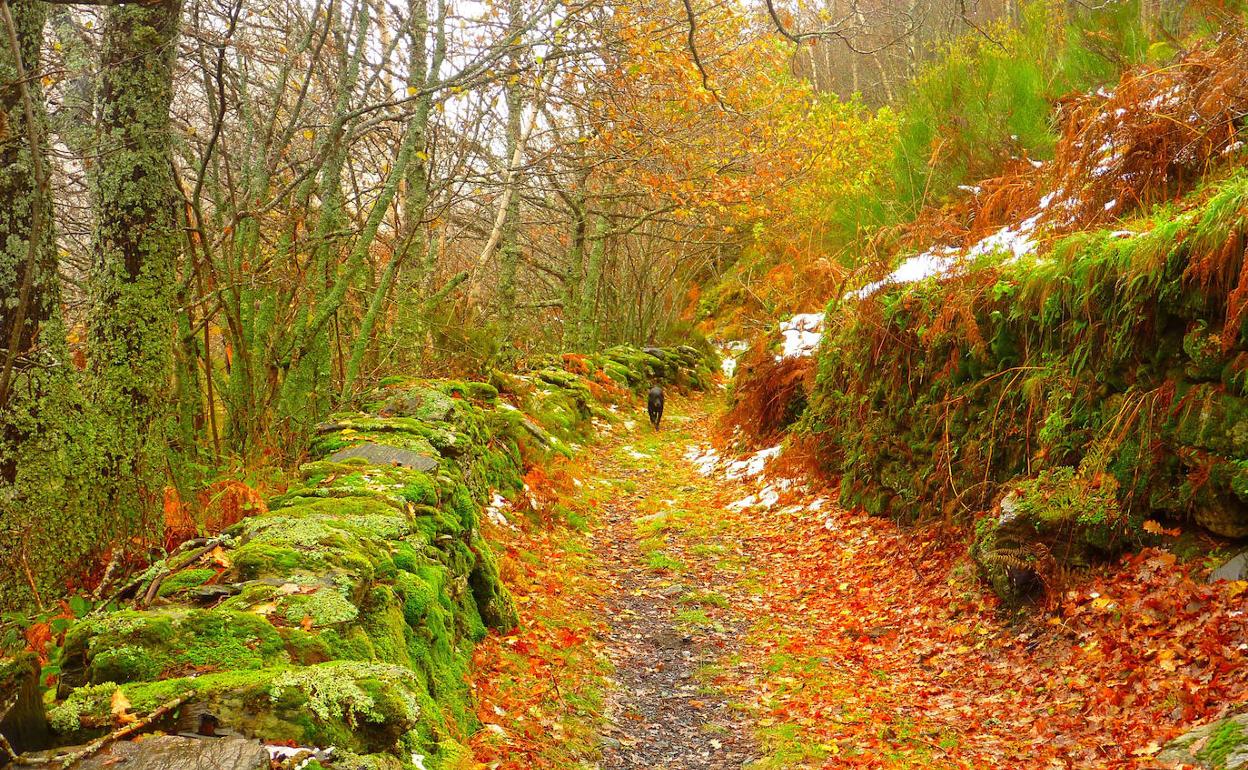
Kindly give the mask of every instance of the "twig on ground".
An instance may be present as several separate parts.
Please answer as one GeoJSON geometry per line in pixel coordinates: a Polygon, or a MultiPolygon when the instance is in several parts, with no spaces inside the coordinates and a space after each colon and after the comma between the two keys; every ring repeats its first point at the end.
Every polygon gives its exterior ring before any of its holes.
{"type": "Polygon", "coordinates": [[[152,724],[187,701],[194,695],[194,691],[189,691],[163,704],[146,716],[97,739],[78,750],[67,754],[44,757],[27,757],[23,755],[15,755],[11,760],[16,764],[26,766],[34,766],[53,765],[59,768],[64,768],[93,756],[112,743],[125,738],[147,728],[152,724]]]}

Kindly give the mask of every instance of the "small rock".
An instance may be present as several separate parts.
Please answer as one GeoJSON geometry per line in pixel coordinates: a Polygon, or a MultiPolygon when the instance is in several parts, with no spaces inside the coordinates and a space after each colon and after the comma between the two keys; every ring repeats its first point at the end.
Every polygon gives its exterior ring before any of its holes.
{"type": "Polygon", "coordinates": [[[188,598],[192,601],[198,604],[211,604],[220,600],[237,594],[240,590],[237,586],[231,585],[205,585],[193,588],[188,591],[188,598]]]}
{"type": "Polygon", "coordinates": [[[1248,580],[1248,551],[1243,551],[1233,556],[1212,572],[1209,577],[1209,582],[1215,582],[1219,580],[1235,581],[1248,580]]]}

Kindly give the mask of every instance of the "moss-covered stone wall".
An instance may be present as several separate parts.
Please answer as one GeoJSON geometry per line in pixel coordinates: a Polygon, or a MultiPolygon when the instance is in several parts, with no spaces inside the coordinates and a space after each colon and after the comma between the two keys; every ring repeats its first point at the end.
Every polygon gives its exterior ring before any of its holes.
{"type": "Polygon", "coordinates": [[[975,553],[988,578],[1008,595],[1037,577],[1029,567],[1052,557],[1078,562],[1137,542],[1145,518],[1191,520],[1227,538],[1248,536],[1248,336],[1244,250],[1248,221],[1248,174],[1241,172],[1201,188],[1180,204],[1159,207],[1114,231],[1102,230],[1069,236],[1036,256],[990,255],[957,275],[881,289],[863,299],[838,300],[829,307],[816,387],[802,423],[831,471],[841,475],[842,502],[896,518],[980,519],[975,553]]]}
{"type": "Polygon", "coordinates": [[[244,520],[222,534],[217,543],[155,565],[142,578],[133,604],[89,617],[70,628],[61,655],[60,687],[48,721],[63,743],[84,739],[111,727],[118,691],[139,715],[192,692],[166,729],[197,730],[196,719],[209,719],[220,728],[269,741],[336,748],[339,757],[359,757],[349,767],[433,768],[452,765],[476,725],[468,676],[472,646],[491,628],[505,630],[517,624],[516,612],[479,525],[484,505],[496,491],[505,495],[520,491],[525,462],[572,452],[576,443],[591,440],[595,419],[610,419],[609,401],[624,401],[653,382],[704,387],[714,368],[692,349],[643,351],[618,348],[600,356],[553,358],[519,374],[495,373],[494,383],[391,379],[365,398],[358,413],[337,414],[320,427],[300,483],[269,502],[268,512],[244,520]]]}

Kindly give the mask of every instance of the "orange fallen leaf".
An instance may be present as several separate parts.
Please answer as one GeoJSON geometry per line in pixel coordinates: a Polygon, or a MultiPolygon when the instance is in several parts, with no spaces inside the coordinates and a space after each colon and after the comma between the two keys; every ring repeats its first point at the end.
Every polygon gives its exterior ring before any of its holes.
{"type": "Polygon", "coordinates": [[[114,693],[111,699],[110,710],[115,722],[119,725],[123,725],[130,724],[137,721],[137,717],[128,712],[132,705],[121,689],[119,688],[114,693]]]}

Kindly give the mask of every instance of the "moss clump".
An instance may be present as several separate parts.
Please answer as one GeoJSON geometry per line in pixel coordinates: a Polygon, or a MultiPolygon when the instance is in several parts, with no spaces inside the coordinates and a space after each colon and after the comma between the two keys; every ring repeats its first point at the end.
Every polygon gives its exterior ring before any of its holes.
{"type": "Polygon", "coordinates": [[[202,586],[217,576],[217,571],[213,569],[189,569],[177,573],[169,577],[162,583],[157,594],[162,597],[168,597],[190,588],[202,586]]]}
{"type": "Polygon", "coordinates": [[[63,653],[63,679],[70,684],[81,681],[94,683],[111,682],[123,683],[179,676],[183,673],[238,669],[257,669],[287,661],[284,645],[278,633],[263,617],[247,612],[172,608],[144,612],[124,611],[78,624],[67,637],[63,653]]]}
{"type": "Polygon", "coordinates": [[[1141,522],[1126,515],[1119,506],[1116,480],[1108,474],[1077,471],[1064,466],[1012,482],[991,514],[977,521],[971,555],[985,580],[1004,598],[1015,602],[1042,590],[1050,565],[1087,566],[1095,560],[1110,556],[1141,541],[1141,522]]]}
{"type": "Polygon", "coordinates": [[[311,627],[324,627],[347,623],[358,617],[360,610],[335,588],[323,587],[309,594],[296,594],[285,597],[280,603],[278,610],[290,624],[305,624],[311,627]]]}
{"type": "Polygon", "coordinates": [[[1213,731],[1204,747],[1197,754],[1198,758],[1217,770],[1226,769],[1228,759],[1233,752],[1248,749],[1248,736],[1242,726],[1233,720],[1226,720],[1213,731]]]}
{"type": "Polygon", "coordinates": [[[103,715],[107,714],[114,694],[119,686],[111,681],[78,688],[67,698],[58,704],[48,712],[49,723],[53,730],[62,733],[71,733],[84,727],[83,716],[88,717],[88,727],[102,723],[103,715]]]}

